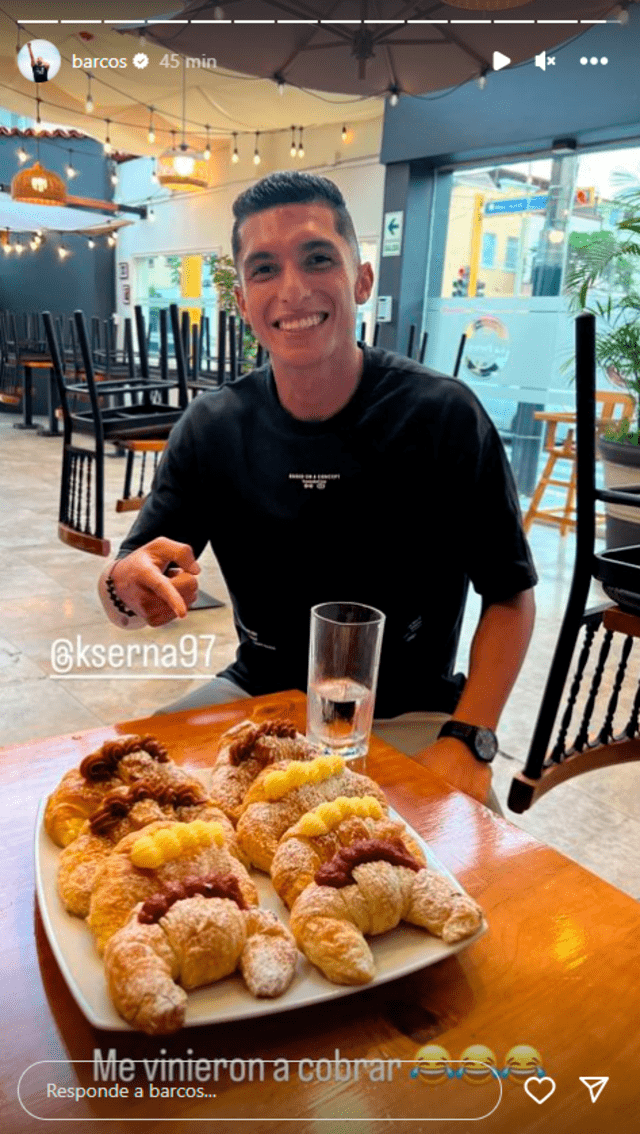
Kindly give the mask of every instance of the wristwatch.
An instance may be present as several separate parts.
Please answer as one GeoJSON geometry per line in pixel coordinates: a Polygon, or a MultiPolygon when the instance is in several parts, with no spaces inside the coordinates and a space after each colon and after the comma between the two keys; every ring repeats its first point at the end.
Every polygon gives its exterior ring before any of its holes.
{"type": "Polygon", "coordinates": [[[498,743],[496,735],[490,728],[475,726],[456,720],[451,720],[444,723],[437,737],[453,737],[465,743],[475,757],[480,761],[486,763],[492,762],[498,750],[498,743]]]}

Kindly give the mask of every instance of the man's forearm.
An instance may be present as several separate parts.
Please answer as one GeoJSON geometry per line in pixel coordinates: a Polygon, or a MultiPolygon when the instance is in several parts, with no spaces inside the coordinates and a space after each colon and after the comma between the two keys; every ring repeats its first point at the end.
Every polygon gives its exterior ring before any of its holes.
{"type": "Polygon", "coordinates": [[[535,617],[534,593],[532,589],[518,593],[512,599],[492,604],[484,611],[475,633],[470,653],[469,673],[466,684],[453,717],[471,724],[496,729],[502,711],[518,675],[530,641],[535,617]]]}

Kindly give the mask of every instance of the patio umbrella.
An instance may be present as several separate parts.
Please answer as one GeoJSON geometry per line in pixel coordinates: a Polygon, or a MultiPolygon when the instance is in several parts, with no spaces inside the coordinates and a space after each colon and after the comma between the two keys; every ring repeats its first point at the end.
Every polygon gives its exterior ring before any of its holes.
{"type": "MultiPolygon", "coordinates": [[[[222,6],[209,0],[193,0],[180,11],[144,28],[147,38],[191,59],[214,56],[218,66],[302,88],[366,96],[388,92],[415,94],[452,87],[491,70],[494,50],[519,63],[588,29],[590,20],[606,18],[617,6],[605,0],[445,0],[408,3],[404,0],[225,0],[222,6]]],[[[140,26],[121,29],[139,35],[140,26]]]]}

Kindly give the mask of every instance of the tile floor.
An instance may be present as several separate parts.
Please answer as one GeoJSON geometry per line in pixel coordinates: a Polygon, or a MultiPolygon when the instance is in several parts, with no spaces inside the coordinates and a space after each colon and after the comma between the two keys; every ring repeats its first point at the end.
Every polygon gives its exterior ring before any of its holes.
{"type": "MultiPolygon", "coordinates": [[[[213,610],[192,612],[187,623],[125,636],[104,618],[95,587],[101,567],[99,559],[61,545],[56,530],[61,442],[13,429],[14,416],[0,415],[0,475],[3,488],[0,507],[0,689],[2,705],[1,743],[9,744],[145,715],[181,696],[196,684],[189,675],[196,637],[216,635],[208,659],[205,655],[209,639],[199,638],[198,672],[213,674],[233,657],[235,636],[229,605],[213,610]],[[62,638],[85,647],[138,644],[165,650],[164,657],[185,665],[185,680],[146,677],[141,658],[130,659],[140,675],[136,680],[106,679],[94,668],[92,677],[78,679],[54,673],[51,644],[62,638]]],[[[640,762],[584,775],[555,789],[524,816],[509,815],[512,821],[635,897],[640,896],[640,762]]],[[[499,729],[501,750],[493,778],[498,796],[504,805],[512,775],[524,760],[554,648],[573,569],[573,537],[560,538],[556,530],[535,524],[530,538],[541,579],[537,592],[538,615],[532,645],[499,729]]],[[[106,513],[109,535],[115,548],[130,526],[131,515],[115,515],[114,504],[123,484],[123,460],[106,460],[106,513]]],[[[208,592],[226,600],[225,586],[210,550],[202,557],[202,585],[208,592]]],[[[463,636],[462,667],[479,610],[473,595],[466,615],[463,636]]],[[[629,673],[638,672],[632,651],[629,673]]]]}

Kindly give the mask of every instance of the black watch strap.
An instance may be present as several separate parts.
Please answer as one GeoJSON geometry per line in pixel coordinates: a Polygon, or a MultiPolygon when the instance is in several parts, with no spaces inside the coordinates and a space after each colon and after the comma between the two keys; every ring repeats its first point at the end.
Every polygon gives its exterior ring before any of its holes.
{"type": "Polygon", "coordinates": [[[498,743],[496,735],[491,729],[454,720],[449,720],[441,727],[438,737],[452,737],[465,743],[476,759],[484,763],[492,763],[498,749],[498,743]]]}

